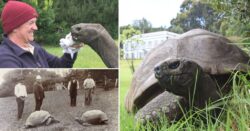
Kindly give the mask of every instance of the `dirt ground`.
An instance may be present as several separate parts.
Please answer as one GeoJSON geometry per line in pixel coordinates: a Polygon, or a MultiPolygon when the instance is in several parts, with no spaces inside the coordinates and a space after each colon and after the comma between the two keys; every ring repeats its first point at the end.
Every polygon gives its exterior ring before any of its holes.
{"type": "Polygon", "coordinates": [[[21,120],[16,120],[17,110],[16,97],[10,97],[0,98],[0,131],[23,131],[21,130],[28,131],[118,131],[118,88],[114,88],[108,91],[105,91],[101,88],[97,88],[93,96],[93,100],[91,106],[84,106],[84,93],[82,89],[78,90],[77,103],[77,107],[70,107],[70,101],[69,94],[67,90],[55,91],[49,91],[45,93],[45,98],[41,109],[50,112],[56,119],[60,120],[60,123],[53,124],[48,126],[39,126],[34,128],[26,129],[22,129],[28,116],[34,111],[35,107],[35,102],[33,94],[29,94],[25,101],[24,112],[21,120]],[[109,119],[109,123],[106,125],[99,125],[83,126],[73,120],[77,116],[79,117],[82,113],[88,110],[92,110],[93,109],[97,109],[101,110],[106,113],[109,119]]]}

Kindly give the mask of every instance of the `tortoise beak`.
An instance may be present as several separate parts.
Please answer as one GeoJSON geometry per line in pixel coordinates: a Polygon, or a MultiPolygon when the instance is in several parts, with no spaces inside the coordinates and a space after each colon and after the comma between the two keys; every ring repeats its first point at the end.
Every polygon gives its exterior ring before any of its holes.
{"type": "Polygon", "coordinates": [[[162,71],[160,67],[161,66],[156,66],[154,69],[155,76],[158,80],[159,79],[163,76],[162,71]]]}
{"type": "Polygon", "coordinates": [[[73,25],[71,28],[71,34],[74,41],[79,41],[79,32],[83,29],[78,25],[73,25]]]}

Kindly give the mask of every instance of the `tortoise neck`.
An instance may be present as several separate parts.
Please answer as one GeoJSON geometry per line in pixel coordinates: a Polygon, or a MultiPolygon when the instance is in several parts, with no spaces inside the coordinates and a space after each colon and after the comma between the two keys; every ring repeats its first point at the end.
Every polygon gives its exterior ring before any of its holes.
{"type": "Polygon", "coordinates": [[[89,46],[100,56],[106,66],[110,68],[117,68],[118,66],[118,48],[115,43],[113,39],[111,37],[106,30],[104,30],[100,32],[99,37],[98,37],[90,42],[89,46]]]}
{"type": "Polygon", "coordinates": [[[194,106],[198,107],[199,108],[204,108],[207,104],[212,103],[219,99],[220,97],[217,87],[215,83],[208,74],[203,73],[203,75],[200,75],[199,79],[197,83],[197,88],[194,95],[194,106]]]}

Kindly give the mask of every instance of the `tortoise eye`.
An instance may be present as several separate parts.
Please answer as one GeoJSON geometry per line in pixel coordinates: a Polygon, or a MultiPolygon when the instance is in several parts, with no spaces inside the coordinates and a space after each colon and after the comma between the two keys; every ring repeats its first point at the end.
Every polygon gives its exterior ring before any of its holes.
{"type": "Polygon", "coordinates": [[[168,67],[170,69],[175,69],[179,67],[180,63],[180,61],[176,61],[174,62],[169,64],[168,67]]]}
{"type": "Polygon", "coordinates": [[[77,27],[76,29],[77,31],[81,31],[81,27],[77,27]]]}

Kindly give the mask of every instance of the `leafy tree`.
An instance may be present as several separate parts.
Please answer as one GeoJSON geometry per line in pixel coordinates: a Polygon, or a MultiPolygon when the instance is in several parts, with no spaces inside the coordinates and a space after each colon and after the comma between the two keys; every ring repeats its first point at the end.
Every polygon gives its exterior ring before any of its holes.
{"type": "Polygon", "coordinates": [[[241,21],[246,23],[250,21],[250,0],[202,0],[209,3],[210,3],[215,10],[222,13],[225,17],[233,17],[238,20],[242,20],[241,21]]]}
{"type": "Polygon", "coordinates": [[[250,37],[250,1],[248,0],[201,0],[208,3],[209,3],[212,8],[221,16],[222,20],[222,24],[220,28],[220,32],[221,32],[225,35],[229,36],[234,35],[246,37],[250,37]]]}
{"type": "Polygon", "coordinates": [[[116,0],[65,0],[54,0],[54,4],[53,5],[55,12],[56,17],[54,22],[58,24],[60,29],[68,31],[72,25],[80,23],[99,23],[103,25],[108,31],[112,36],[114,38],[118,38],[118,1],[116,0]]]}
{"type": "Polygon", "coordinates": [[[164,31],[168,29],[166,28],[168,27],[162,26],[158,27],[152,27],[151,31],[150,32],[164,31]]]}
{"type": "Polygon", "coordinates": [[[174,25],[170,27],[169,30],[169,31],[174,32],[179,34],[184,33],[184,30],[178,25],[174,25]]]}
{"type": "Polygon", "coordinates": [[[54,27],[55,27],[54,23],[55,19],[55,15],[53,7],[52,9],[53,1],[51,0],[24,0],[22,1],[28,3],[31,5],[36,9],[39,15],[37,22],[38,30],[36,33],[35,38],[38,43],[44,44],[48,44],[55,43],[57,46],[60,38],[57,34],[54,27]],[[54,33],[53,35],[51,34],[54,33]]]}
{"type": "MultiPolygon", "coordinates": [[[[136,43],[142,43],[139,38],[135,38],[132,36],[137,35],[141,34],[142,33],[138,30],[134,28],[130,25],[129,25],[125,27],[121,27],[122,32],[120,36],[120,40],[121,44],[120,42],[121,50],[121,57],[123,57],[124,53],[124,49],[125,51],[123,44],[125,44],[125,42],[131,43],[135,42],[136,43]]],[[[134,58],[132,53],[132,58],[129,62],[129,60],[126,61],[129,63],[131,71],[132,71],[132,74],[135,70],[134,65],[134,58]]],[[[133,51],[135,49],[137,45],[133,45],[132,48],[133,51]]]]}
{"type": "Polygon", "coordinates": [[[30,93],[34,92],[33,91],[33,84],[37,75],[40,75],[42,78],[43,84],[46,90],[48,90],[48,87],[55,84],[56,81],[57,83],[56,79],[60,78],[60,76],[51,71],[46,70],[32,69],[24,69],[22,70],[11,70],[3,76],[3,81],[0,86],[0,97],[2,97],[14,95],[14,88],[17,83],[20,82],[20,78],[23,78],[24,80],[24,84],[27,88],[27,92],[30,93]],[[41,72],[42,70],[42,74],[41,72]]]}
{"type": "Polygon", "coordinates": [[[152,28],[152,26],[151,22],[150,22],[144,18],[140,19],[142,20],[135,20],[132,25],[133,25],[133,29],[134,28],[141,31],[141,33],[147,33],[151,32],[152,28]]]}
{"type": "Polygon", "coordinates": [[[197,1],[193,0],[187,0],[183,2],[180,8],[180,12],[175,19],[171,20],[171,25],[169,29],[169,30],[173,31],[177,33],[185,32],[195,28],[200,28],[212,31],[213,32],[218,32],[218,28],[213,28],[221,25],[220,24],[218,21],[220,21],[221,18],[220,15],[215,12],[210,6],[210,5],[204,2],[197,1]]]}

